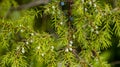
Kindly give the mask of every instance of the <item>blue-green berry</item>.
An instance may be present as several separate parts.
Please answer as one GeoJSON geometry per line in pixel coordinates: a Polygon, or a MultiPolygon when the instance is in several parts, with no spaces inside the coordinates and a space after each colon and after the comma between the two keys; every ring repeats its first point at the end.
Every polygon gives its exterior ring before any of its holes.
{"type": "Polygon", "coordinates": [[[62,0],[60,3],[60,6],[64,6],[65,4],[62,0]]]}
{"type": "Polygon", "coordinates": [[[73,17],[69,17],[69,21],[73,22],[73,17]]]}

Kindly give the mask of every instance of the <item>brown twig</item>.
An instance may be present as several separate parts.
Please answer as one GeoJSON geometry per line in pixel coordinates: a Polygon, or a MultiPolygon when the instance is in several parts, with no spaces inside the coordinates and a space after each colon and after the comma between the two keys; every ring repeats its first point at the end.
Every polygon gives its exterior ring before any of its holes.
{"type": "Polygon", "coordinates": [[[28,9],[32,7],[36,7],[36,6],[48,4],[50,1],[51,0],[35,0],[37,1],[29,2],[31,3],[21,5],[17,7],[10,7],[5,16],[5,18],[7,18],[11,12],[17,10],[18,11],[28,9]]]}
{"type": "Polygon", "coordinates": [[[115,61],[111,63],[111,65],[115,65],[120,64],[120,61],[115,61]]]}
{"type": "Polygon", "coordinates": [[[37,6],[44,4],[46,4],[50,2],[50,0],[36,0],[38,1],[34,1],[27,4],[24,4],[16,8],[14,8],[12,9],[21,10],[26,9],[37,6]]]}

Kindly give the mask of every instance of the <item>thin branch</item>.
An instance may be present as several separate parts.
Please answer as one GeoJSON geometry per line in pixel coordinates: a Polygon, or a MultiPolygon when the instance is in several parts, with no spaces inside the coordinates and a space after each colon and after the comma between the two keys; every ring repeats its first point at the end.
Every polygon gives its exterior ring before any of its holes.
{"type": "Polygon", "coordinates": [[[120,61],[115,61],[111,63],[111,65],[115,65],[120,64],[120,61]]]}
{"type": "Polygon", "coordinates": [[[28,9],[32,7],[39,6],[39,5],[46,4],[50,2],[50,0],[36,0],[38,1],[34,1],[27,4],[24,4],[16,8],[12,8],[18,10],[28,9]]]}
{"type": "Polygon", "coordinates": [[[17,11],[28,9],[32,7],[35,7],[36,6],[48,4],[50,1],[51,0],[36,0],[32,2],[29,2],[31,3],[21,5],[17,7],[10,7],[5,16],[6,19],[10,14],[12,11],[19,10],[17,11]]]}

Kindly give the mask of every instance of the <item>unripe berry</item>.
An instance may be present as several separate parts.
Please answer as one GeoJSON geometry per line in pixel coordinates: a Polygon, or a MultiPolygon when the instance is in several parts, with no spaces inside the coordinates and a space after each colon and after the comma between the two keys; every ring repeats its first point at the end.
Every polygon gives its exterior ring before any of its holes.
{"type": "Polygon", "coordinates": [[[54,48],[54,46],[51,46],[52,51],[54,48]]]}
{"type": "Polygon", "coordinates": [[[63,25],[63,22],[60,22],[61,25],[63,25]]]}
{"type": "Polygon", "coordinates": [[[91,32],[94,32],[94,29],[92,27],[91,32]]]}
{"type": "Polygon", "coordinates": [[[69,52],[69,49],[67,48],[66,47],[65,52],[69,52]]]}
{"type": "Polygon", "coordinates": [[[70,44],[73,44],[73,41],[70,41],[70,44]]]}
{"type": "Polygon", "coordinates": [[[28,42],[24,42],[28,45],[30,43],[28,42]]]}
{"type": "Polygon", "coordinates": [[[52,9],[55,9],[55,6],[52,6],[52,9]]]}
{"type": "Polygon", "coordinates": [[[96,34],[99,34],[99,31],[96,31],[96,34]]]}
{"type": "Polygon", "coordinates": [[[94,7],[96,7],[96,4],[94,4],[94,7]]]}
{"type": "Polygon", "coordinates": [[[42,58],[45,54],[43,53],[41,54],[42,58]]]}
{"type": "Polygon", "coordinates": [[[37,48],[39,51],[40,47],[40,46],[38,46],[37,48]]]}
{"type": "Polygon", "coordinates": [[[23,32],[25,31],[21,29],[20,31],[23,32]]]}
{"type": "Polygon", "coordinates": [[[87,10],[89,9],[85,8],[85,12],[89,11],[87,10]]]}
{"type": "Polygon", "coordinates": [[[98,29],[98,26],[95,26],[96,29],[98,29]]]}
{"type": "Polygon", "coordinates": [[[92,2],[90,0],[89,4],[92,5],[92,2]]]}
{"type": "Polygon", "coordinates": [[[69,48],[70,51],[72,51],[72,48],[69,48]]]}
{"type": "Polygon", "coordinates": [[[31,36],[34,36],[34,33],[31,33],[31,36]]]}
{"type": "Polygon", "coordinates": [[[82,3],[84,3],[84,0],[82,0],[82,3]]]}
{"type": "Polygon", "coordinates": [[[25,51],[25,50],[22,46],[22,52],[24,55],[25,51]]]}
{"type": "Polygon", "coordinates": [[[33,43],[33,40],[30,40],[30,43],[33,43]]]}

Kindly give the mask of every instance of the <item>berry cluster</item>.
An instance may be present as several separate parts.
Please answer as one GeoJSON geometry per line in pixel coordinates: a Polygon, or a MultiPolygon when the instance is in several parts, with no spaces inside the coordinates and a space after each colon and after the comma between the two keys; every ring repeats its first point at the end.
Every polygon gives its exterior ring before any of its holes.
{"type": "Polygon", "coordinates": [[[62,11],[64,11],[66,17],[67,16],[68,17],[68,21],[73,22],[73,18],[71,14],[72,14],[71,10],[73,2],[72,0],[68,0],[64,1],[60,1],[60,3],[59,3],[61,7],[62,11]],[[66,12],[65,11],[67,11],[67,15],[66,12]]]}

